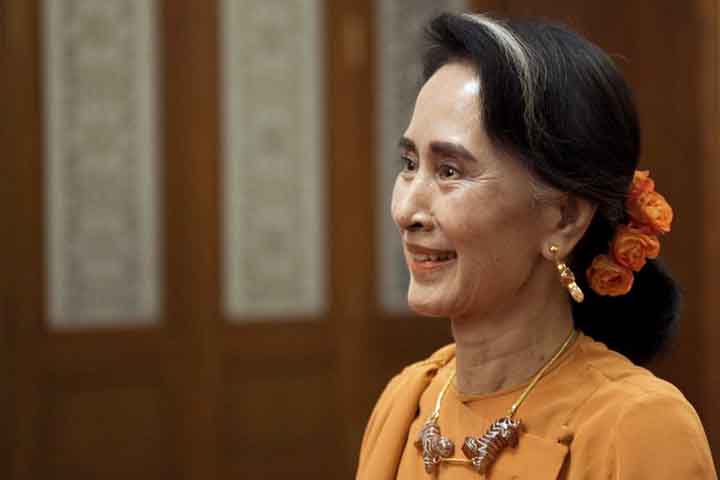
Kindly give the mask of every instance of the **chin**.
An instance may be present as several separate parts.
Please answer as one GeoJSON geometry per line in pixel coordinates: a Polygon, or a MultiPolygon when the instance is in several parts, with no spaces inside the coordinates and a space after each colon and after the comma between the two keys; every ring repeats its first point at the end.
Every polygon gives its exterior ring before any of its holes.
{"type": "Polygon", "coordinates": [[[409,308],[419,315],[429,317],[451,317],[451,312],[447,305],[447,302],[442,299],[433,299],[428,296],[413,292],[411,287],[407,298],[409,308]]]}

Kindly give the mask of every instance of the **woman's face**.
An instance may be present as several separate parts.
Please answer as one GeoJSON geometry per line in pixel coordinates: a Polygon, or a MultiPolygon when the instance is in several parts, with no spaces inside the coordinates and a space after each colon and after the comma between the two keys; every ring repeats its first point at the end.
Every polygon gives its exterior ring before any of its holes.
{"type": "Polygon", "coordinates": [[[392,215],[401,232],[405,256],[411,276],[408,298],[411,308],[421,314],[459,318],[479,315],[509,306],[528,283],[539,262],[545,261],[541,255],[542,239],[548,232],[549,218],[544,209],[534,205],[530,175],[521,163],[492,146],[485,132],[480,116],[478,79],[471,66],[456,63],[443,66],[426,83],[418,95],[410,124],[399,142],[403,167],[395,182],[392,200],[392,215]]]}

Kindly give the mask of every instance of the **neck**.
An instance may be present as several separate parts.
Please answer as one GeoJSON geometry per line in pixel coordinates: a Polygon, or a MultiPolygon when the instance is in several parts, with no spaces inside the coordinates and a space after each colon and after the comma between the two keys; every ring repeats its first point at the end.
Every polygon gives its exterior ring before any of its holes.
{"type": "Polygon", "coordinates": [[[534,302],[522,296],[532,295],[528,292],[520,295],[509,307],[481,315],[451,319],[453,336],[456,343],[456,380],[458,389],[465,394],[484,394],[526,383],[532,377],[551,359],[573,328],[570,304],[567,296],[562,289],[555,288],[534,297],[543,300],[534,302]]]}

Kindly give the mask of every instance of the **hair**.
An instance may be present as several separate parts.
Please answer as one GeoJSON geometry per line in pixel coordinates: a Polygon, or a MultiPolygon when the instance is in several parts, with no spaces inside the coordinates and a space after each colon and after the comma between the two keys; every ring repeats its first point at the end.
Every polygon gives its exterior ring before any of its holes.
{"type": "Polygon", "coordinates": [[[431,20],[425,31],[427,44],[423,56],[423,81],[427,81],[439,68],[450,63],[467,63],[475,69],[480,81],[480,111],[486,132],[492,143],[522,161],[535,179],[558,190],[585,198],[598,207],[587,230],[570,255],[568,263],[585,295],[584,303],[573,303],[573,317],[576,328],[639,364],[645,364],[664,349],[675,330],[679,314],[679,292],[676,283],[659,260],[649,260],[636,277],[632,290],[622,297],[599,296],[589,286],[585,273],[596,254],[607,253],[616,226],[627,221],[624,204],[640,153],[640,127],[632,93],[612,60],[604,51],[566,27],[538,20],[507,19],[482,15],[444,13],[431,20]]]}

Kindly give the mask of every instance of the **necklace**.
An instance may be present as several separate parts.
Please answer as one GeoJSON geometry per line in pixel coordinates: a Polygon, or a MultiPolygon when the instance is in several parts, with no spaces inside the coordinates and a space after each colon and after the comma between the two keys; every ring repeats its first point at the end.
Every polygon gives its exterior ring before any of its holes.
{"type": "Polygon", "coordinates": [[[543,375],[568,347],[577,335],[577,331],[573,329],[555,354],[535,375],[520,396],[513,404],[506,415],[492,423],[484,435],[480,437],[466,436],[462,449],[467,458],[460,458],[452,457],[455,448],[453,441],[441,435],[439,424],[440,409],[442,401],[457,372],[453,371],[439,393],[433,412],[423,426],[415,443],[416,447],[421,450],[426,473],[432,473],[436,470],[439,463],[462,464],[470,465],[480,474],[486,474],[490,467],[507,446],[516,447],[523,428],[521,420],[514,418],[518,409],[543,375]]]}

